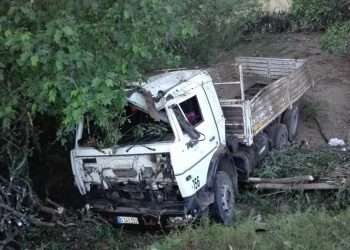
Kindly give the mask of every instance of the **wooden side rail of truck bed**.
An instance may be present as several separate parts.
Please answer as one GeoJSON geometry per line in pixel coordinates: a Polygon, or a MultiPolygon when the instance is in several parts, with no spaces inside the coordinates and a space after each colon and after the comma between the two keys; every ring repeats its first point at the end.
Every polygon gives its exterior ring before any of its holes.
{"type": "Polygon", "coordinates": [[[254,136],[264,129],[287,109],[293,106],[293,104],[314,84],[308,71],[306,60],[298,59],[259,58],[257,57],[241,57],[235,59],[235,71],[239,77],[232,82],[222,83],[216,83],[215,86],[226,121],[226,134],[235,136],[243,143],[247,145],[252,145],[254,136]]]}

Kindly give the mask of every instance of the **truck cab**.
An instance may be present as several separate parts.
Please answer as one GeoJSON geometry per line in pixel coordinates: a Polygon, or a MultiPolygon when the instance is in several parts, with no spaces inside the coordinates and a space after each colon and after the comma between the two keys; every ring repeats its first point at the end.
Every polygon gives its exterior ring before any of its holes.
{"type": "MultiPolygon", "coordinates": [[[[225,143],[225,119],[211,78],[206,71],[198,70],[179,71],[168,72],[152,77],[140,87],[129,93],[128,106],[133,109],[135,113],[140,112],[147,116],[153,115],[154,122],[167,126],[171,135],[168,140],[158,141],[150,141],[130,142],[124,145],[116,145],[110,148],[100,149],[82,143],[85,126],[83,121],[78,125],[75,147],[71,152],[71,160],[75,182],[81,194],[87,195],[90,207],[103,212],[109,212],[117,216],[117,224],[130,223],[151,224],[152,219],[156,218],[155,223],[164,219],[172,221],[184,221],[193,219],[207,209],[214,201],[214,195],[213,191],[215,174],[217,170],[220,158],[227,157],[227,162],[230,161],[225,143]],[[153,102],[150,105],[150,95],[153,102]]],[[[231,180],[235,175],[234,164],[229,171],[231,180]]],[[[131,123],[127,125],[131,128],[138,125],[131,123]]]]}

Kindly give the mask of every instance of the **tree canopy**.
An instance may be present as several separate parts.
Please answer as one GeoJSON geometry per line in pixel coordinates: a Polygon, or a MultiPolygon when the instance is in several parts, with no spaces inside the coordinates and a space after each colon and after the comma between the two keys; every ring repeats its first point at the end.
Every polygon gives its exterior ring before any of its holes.
{"type": "Polygon", "coordinates": [[[175,15],[170,1],[147,0],[143,1],[131,0],[133,1],[92,1],[88,2],[78,1],[68,1],[62,5],[48,1],[9,1],[2,8],[2,15],[0,21],[0,50],[2,55],[0,59],[0,78],[5,87],[1,92],[1,103],[0,116],[2,128],[8,128],[22,109],[34,116],[38,113],[48,113],[60,117],[64,130],[70,130],[86,112],[103,127],[109,127],[112,120],[120,120],[125,100],[123,89],[127,81],[139,80],[144,72],[159,67],[176,64],[179,59],[172,51],[172,42],[176,39],[186,38],[192,34],[192,25],[175,15]]]}

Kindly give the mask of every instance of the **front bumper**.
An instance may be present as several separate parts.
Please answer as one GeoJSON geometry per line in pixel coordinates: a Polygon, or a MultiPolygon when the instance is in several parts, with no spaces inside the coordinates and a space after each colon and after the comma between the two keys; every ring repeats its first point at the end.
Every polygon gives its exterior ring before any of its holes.
{"type": "Polygon", "coordinates": [[[139,225],[144,226],[171,226],[191,223],[197,216],[191,214],[189,210],[187,210],[185,204],[187,203],[183,201],[175,202],[164,202],[161,204],[147,204],[140,202],[132,202],[127,206],[113,205],[112,203],[104,201],[97,201],[89,204],[91,210],[100,214],[113,224],[116,224],[116,220],[117,216],[123,216],[138,217],[139,225]]]}
{"type": "Polygon", "coordinates": [[[202,215],[203,212],[206,211],[213,198],[210,194],[206,193],[205,190],[201,190],[192,196],[179,201],[167,201],[157,202],[153,201],[151,202],[132,200],[122,203],[113,202],[106,199],[100,199],[90,200],[89,206],[91,210],[103,215],[108,220],[115,225],[117,216],[124,216],[137,217],[140,225],[147,226],[173,226],[187,224],[192,222],[202,215]]]}

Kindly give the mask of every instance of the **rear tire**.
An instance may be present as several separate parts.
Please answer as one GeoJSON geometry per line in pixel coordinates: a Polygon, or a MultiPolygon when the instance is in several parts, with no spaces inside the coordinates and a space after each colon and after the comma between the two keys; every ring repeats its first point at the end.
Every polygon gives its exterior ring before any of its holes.
{"type": "Polygon", "coordinates": [[[234,155],[235,164],[237,169],[237,173],[239,182],[242,182],[247,181],[252,171],[253,163],[249,153],[242,150],[235,152],[234,155]]]}
{"type": "Polygon", "coordinates": [[[235,184],[232,176],[224,170],[219,170],[216,174],[215,180],[214,193],[214,202],[211,206],[211,213],[215,221],[221,223],[225,225],[231,225],[233,222],[235,202],[235,190],[234,188],[235,184]]]}
{"type": "Polygon", "coordinates": [[[257,160],[259,164],[265,157],[266,157],[270,150],[270,144],[268,135],[264,132],[260,132],[254,139],[254,145],[257,157],[257,160]]]}
{"type": "Polygon", "coordinates": [[[287,126],[288,132],[288,137],[289,141],[293,142],[297,134],[297,131],[299,123],[299,106],[295,104],[292,109],[288,109],[283,116],[282,122],[287,126]]]}
{"type": "Polygon", "coordinates": [[[286,125],[284,124],[276,124],[275,128],[274,126],[274,130],[275,130],[273,135],[272,142],[274,146],[277,150],[280,150],[284,148],[288,145],[288,130],[286,125]]]}
{"type": "Polygon", "coordinates": [[[252,174],[257,166],[258,164],[258,156],[256,151],[253,146],[249,147],[242,147],[242,151],[243,151],[247,154],[251,165],[250,168],[250,174],[252,174]]]}

